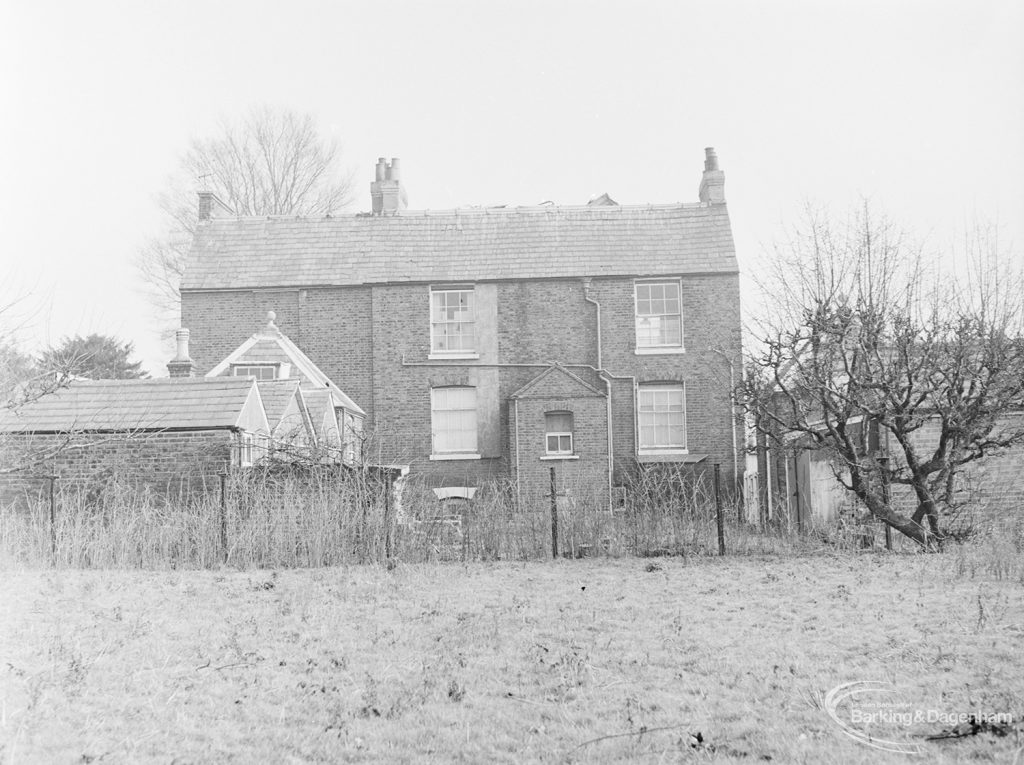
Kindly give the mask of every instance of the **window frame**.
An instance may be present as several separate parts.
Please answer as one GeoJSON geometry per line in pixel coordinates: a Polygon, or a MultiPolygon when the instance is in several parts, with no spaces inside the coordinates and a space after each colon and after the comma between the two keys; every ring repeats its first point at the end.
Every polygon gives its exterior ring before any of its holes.
{"type": "Polygon", "coordinates": [[[545,422],[545,435],[544,440],[545,456],[550,457],[570,457],[575,455],[574,426],[574,420],[573,413],[568,410],[554,410],[544,412],[545,422]],[[549,417],[553,416],[567,416],[569,419],[569,430],[550,430],[549,417]],[[550,439],[553,437],[559,440],[556,443],[560,444],[562,438],[568,438],[569,444],[568,450],[557,449],[551,451],[550,444],[550,439]]]}
{"type": "MultiPolygon", "coordinates": [[[[637,384],[636,414],[637,420],[637,453],[641,455],[674,454],[688,454],[687,401],[687,392],[685,382],[672,381],[657,381],[637,384]],[[654,393],[661,391],[680,392],[681,418],[681,445],[675,443],[661,444],[657,443],[644,445],[644,428],[643,415],[647,414],[657,416],[659,412],[656,407],[645,413],[643,401],[644,393],[654,393]]],[[[667,415],[671,415],[673,411],[669,409],[662,412],[667,415]]],[[[652,425],[657,433],[658,424],[656,420],[652,425]]],[[[670,421],[668,428],[673,427],[670,421]]]]}
{"type": "Polygon", "coordinates": [[[685,353],[684,323],[682,305],[682,280],[678,278],[669,278],[667,279],[644,279],[634,280],[633,286],[634,308],[634,330],[635,354],[639,355],[652,354],[676,354],[685,353]],[[642,317],[639,311],[640,298],[639,293],[640,288],[656,285],[671,285],[675,287],[678,306],[678,314],[646,314],[642,317]],[[640,323],[641,318],[658,316],[659,317],[672,316],[678,316],[679,328],[679,342],[663,344],[641,344],[640,323]]]}
{"type": "Polygon", "coordinates": [[[276,363],[233,363],[231,366],[231,375],[238,377],[254,377],[259,381],[273,380],[280,379],[280,364],[276,363]],[[267,378],[260,375],[249,373],[243,374],[239,374],[239,369],[254,370],[272,370],[272,377],[267,378]]]}
{"type": "Polygon", "coordinates": [[[459,460],[480,459],[479,448],[479,400],[477,387],[468,385],[433,386],[430,390],[430,425],[431,431],[430,460],[459,460]],[[454,412],[473,412],[473,427],[471,431],[467,429],[466,432],[472,432],[473,436],[472,448],[458,449],[438,449],[438,437],[440,430],[437,416],[439,412],[449,413],[454,412]],[[460,409],[439,409],[436,404],[436,400],[438,392],[451,390],[473,391],[473,409],[464,408],[460,409]]]}
{"type": "Polygon", "coordinates": [[[252,467],[254,463],[255,439],[253,434],[246,431],[239,432],[238,447],[238,465],[243,468],[248,467],[252,467]]]}
{"type": "Polygon", "coordinates": [[[430,341],[428,359],[479,359],[479,343],[475,284],[455,284],[453,285],[430,285],[428,293],[428,312],[430,341]],[[447,321],[443,319],[435,322],[435,295],[448,294],[452,293],[467,293],[470,297],[466,305],[471,318],[467,321],[447,321]],[[436,343],[439,337],[435,331],[436,325],[469,324],[472,328],[472,348],[450,349],[441,349],[436,347],[436,343]]]}

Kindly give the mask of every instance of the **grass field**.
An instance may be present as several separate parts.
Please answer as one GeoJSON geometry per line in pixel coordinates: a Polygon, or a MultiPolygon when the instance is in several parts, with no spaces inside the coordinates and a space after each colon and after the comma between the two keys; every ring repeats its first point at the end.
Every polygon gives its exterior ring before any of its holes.
{"type": "MultiPolygon", "coordinates": [[[[958,741],[923,742],[920,757],[888,754],[847,738],[825,710],[825,694],[840,684],[862,680],[890,680],[909,709],[1014,714],[1024,713],[1024,569],[1019,553],[996,562],[953,551],[942,555],[827,554],[792,557],[612,559],[523,563],[402,565],[279,571],[6,571],[0,576],[0,763],[175,762],[896,762],[1023,761],[1024,735],[981,735],[958,741]],[[705,743],[692,747],[698,730],[705,743]]],[[[947,726],[940,721],[906,726],[879,722],[872,733],[914,742],[947,726]]]]}

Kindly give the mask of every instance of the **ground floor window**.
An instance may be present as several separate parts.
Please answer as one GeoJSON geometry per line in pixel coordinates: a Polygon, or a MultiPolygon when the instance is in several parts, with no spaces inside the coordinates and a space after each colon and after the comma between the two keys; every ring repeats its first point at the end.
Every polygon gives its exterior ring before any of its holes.
{"type": "Polygon", "coordinates": [[[560,455],[573,455],[573,417],[572,412],[562,412],[551,412],[545,413],[545,424],[546,454],[555,456],[560,455]]]}
{"type": "Polygon", "coordinates": [[[477,452],[477,393],[474,387],[446,387],[432,389],[431,394],[432,449],[433,454],[473,454],[477,452]]]}
{"type": "Polygon", "coordinates": [[[686,448],[685,406],[685,388],[680,382],[670,384],[644,384],[639,387],[638,396],[639,446],[642,450],[681,450],[686,448]]]}

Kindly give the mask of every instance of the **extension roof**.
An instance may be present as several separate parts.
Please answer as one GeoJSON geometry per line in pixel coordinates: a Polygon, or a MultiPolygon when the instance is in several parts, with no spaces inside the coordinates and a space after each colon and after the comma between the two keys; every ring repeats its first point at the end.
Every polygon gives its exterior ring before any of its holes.
{"type": "Polygon", "coordinates": [[[299,379],[286,380],[275,380],[257,381],[257,385],[269,423],[272,429],[277,426],[291,403],[296,398],[299,387],[299,379]]]}
{"type": "Polygon", "coordinates": [[[567,398],[588,397],[605,397],[606,394],[593,387],[581,378],[560,365],[553,364],[533,378],[509,397],[513,399],[563,397],[567,398]]]}
{"type": "Polygon", "coordinates": [[[287,375],[286,379],[297,379],[305,390],[327,389],[332,392],[337,405],[358,416],[365,416],[365,412],[346,394],[292,341],[277,328],[271,319],[263,331],[251,336],[216,366],[206,374],[207,378],[226,378],[231,375],[231,365],[264,364],[277,364],[282,375],[287,375]]]}
{"type": "Polygon", "coordinates": [[[174,429],[200,430],[242,428],[257,404],[259,412],[263,412],[254,380],[244,378],[167,378],[152,380],[135,380],[73,381],[69,385],[14,410],[0,411],[0,432],[61,433],[79,431],[140,431],[174,429]],[[246,413],[247,403],[253,404],[246,413]]]}
{"type": "Polygon", "coordinates": [[[216,290],[472,280],[476,281],[545,278],[665,275],[739,272],[726,204],[722,202],[642,206],[599,205],[461,209],[449,211],[402,211],[393,215],[364,214],[323,218],[265,217],[213,218],[199,225],[188,260],[181,290],[216,290]]]}

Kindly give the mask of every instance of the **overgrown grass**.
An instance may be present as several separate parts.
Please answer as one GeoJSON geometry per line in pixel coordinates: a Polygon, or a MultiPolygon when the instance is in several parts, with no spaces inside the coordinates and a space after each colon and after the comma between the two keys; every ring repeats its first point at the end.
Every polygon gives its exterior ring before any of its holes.
{"type": "MultiPolygon", "coordinates": [[[[553,556],[551,498],[541,490],[525,491],[499,483],[482,487],[472,502],[441,504],[427,487],[412,482],[389,496],[387,485],[364,473],[323,470],[301,475],[257,471],[228,477],[222,495],[217,475],[202,483],[203,491],[179,491],[173,498],[110,482],[100,491],[60,490],[55,496],[53,524],[46,495],[18,508],[0,508],[0,566],[95,568],[213,568],[225,563],[238,568],[314,567],[396,560],[411,562],[437,560],[538,560],[553,556]]],[[[862,543],[860,529],[843,532],[774,527],[764,529],[741,522],[735,503],[717,500],[707,475],[680,477],[651,472],[627,488],[613,508],[589,487],[570,487],[556,495],[557,551],[564,557],[697,556],[718,554],[717,507],[721,506],[727,554],[786,554],[858,548],[862,543]]]]}
{"type": "MultiPolygon", "coordinates": [[[[1024,626],[1024,574],[1019,550],[1002,550],[997,568],[981,564],[991,554],[980,548],[963,550],[964,568],[949,565],[958,555],[821,554],[800,556],[688,557],[350,566],[282,571],[7,571],[0,610],[0,762],[526,762],[905,762],[908,758],[870,748],[846,738],[823,707],[827,691],[845,682],[889,680],[897,693],[882,700],[945,713],[1024,713],[1020,647],[1024,626]],[[706,744],[690,746],[697,731],[706,744]]],[[[1019,734],[936,743],[923,740],[947,725],[869,726],[870,732],[920,744],[920,762],[1013,761],[1024,744],[1019,734]]]]}

